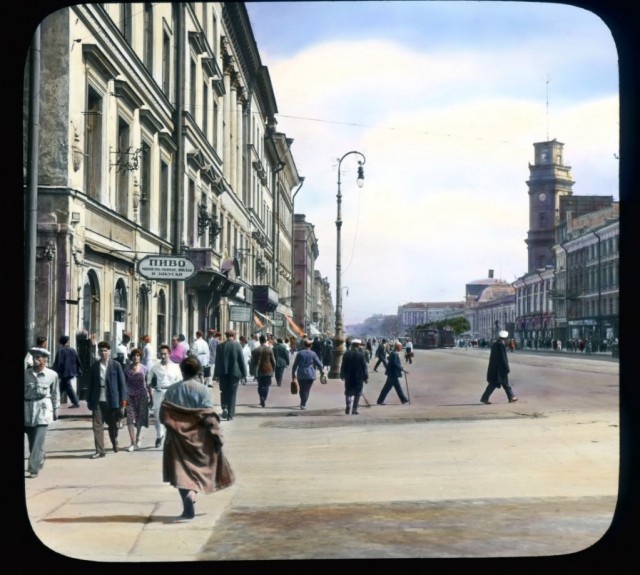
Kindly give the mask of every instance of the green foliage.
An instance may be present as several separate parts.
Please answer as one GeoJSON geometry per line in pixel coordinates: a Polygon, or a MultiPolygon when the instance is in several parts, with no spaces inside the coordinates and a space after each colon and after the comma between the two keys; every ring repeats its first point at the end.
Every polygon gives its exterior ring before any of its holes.
{"type": "Polygon", "coordinates": [[[469,330],[470,329],[470,325],[467,319],[461,316],[452,318],[444,320],[423,324],[416,327],[416,329],[423,329],[427,328],[438,329],[450,328],[453,329],[455,335],[458,335],[469,330]]]}

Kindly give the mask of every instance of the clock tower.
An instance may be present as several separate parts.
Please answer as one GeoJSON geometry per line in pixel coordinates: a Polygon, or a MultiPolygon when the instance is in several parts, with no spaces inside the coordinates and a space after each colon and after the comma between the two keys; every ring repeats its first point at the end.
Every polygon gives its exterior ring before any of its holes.
{"type": "Polygon", "coordinates": [[[529,230],[525,242],[528,248],[528,273],[554,263],[553,246],[556,242],[555,233],[556,219],[560,204],[560,196],[572,194],[573,181],[570,170],[570,166],[563,165],[563,144],[554,139],[550,141],[534,143],[535,157],[534,165],[529,164],[530,176],[527,182],[529,198],[529,230]]]}

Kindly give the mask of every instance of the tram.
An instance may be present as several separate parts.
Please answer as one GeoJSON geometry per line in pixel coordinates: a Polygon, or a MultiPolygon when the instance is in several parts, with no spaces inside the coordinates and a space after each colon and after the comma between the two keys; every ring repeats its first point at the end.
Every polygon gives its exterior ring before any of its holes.
{"type": "Polygon", "coordinates": [[[419,328],[414,331],[413,340],[415,349],[426,349],[447,348],[451,348],[455,347],[455,337],[453,329],[446,327],[442,329],[428,328],[419,328]]]}

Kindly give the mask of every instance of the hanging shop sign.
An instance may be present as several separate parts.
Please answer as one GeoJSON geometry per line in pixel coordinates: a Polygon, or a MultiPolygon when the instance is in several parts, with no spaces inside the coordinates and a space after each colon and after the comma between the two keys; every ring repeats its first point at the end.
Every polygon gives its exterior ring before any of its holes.
{"type": "Polygon", "coordinates": [[[233,306],[229,306],[229,317],[230,321],[245,322],[249,322],[251,319],[251,308],[248,306],[235,306],[231,305],[233,306]]]}
{"type": "Polygon", "coordinates": [[[171,256],[151,255],[143,257],[138,263],[138,272],[141,276],[151,280],[173,280],[184,281],[196,274],[196,268],[194,262],[187,257],[177,256],[171,256]]]}

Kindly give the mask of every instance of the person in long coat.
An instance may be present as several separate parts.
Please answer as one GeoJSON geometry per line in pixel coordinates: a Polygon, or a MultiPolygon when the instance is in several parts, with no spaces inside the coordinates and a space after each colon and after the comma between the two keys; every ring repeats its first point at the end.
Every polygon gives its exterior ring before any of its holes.
{"type": "Polygon", "coordinates": [[[402,365],[399,353],[402,349],[402,344],[397,342],[389,355],[387,362],[387,368],[385,372],[387,376],[386,382],[381,391],[377,400],[377,405],[383,405],[387,395],[392,388],[395,389],[402,404],[406,404],[409,400],[405,395],[400,384],[399,379],[405,371],[402,365]]]}
{"type": "Polygon", "coordinates": [[[361,340],[355,338],[351,343],[351,349],[344,353],[341,365],[340,378],[344,381],[345,389],[345,399],[346,403],[345,414],[349,414],[353,401],[353,408],[351,412],[354,416],[358,414],[359,399],[362,393],[364,385],[368,382],[368,370],[366,358],[363,351],[360,348],[361,340]]]}
{"type": "Polygon", "coordinates": [[[509,363],[506,348],[506,341],[508,337],[508,332],[504,330],[499,332],[499,338],[492,344],[487,373],[487,380],[488,384],[480,400],[483,404],[490,404],[489,398],[495,389],[502,387],[504,389],[510,403],[518,400],[514,393],[512,388],[509,383],[508,378],[510,371],[509,363]]]}
{"type": "Polygon", "coordinates": [[[75,377],[84,375],[79,355],[75,349],[70,347],[70,340],[69,336],[63,335],[59,340],[61,347],[56,354],[52,369],[57,372],[60,383],[60,392],[66,394],[71,403],[70,408],[78,408],[80,407],[77,395],[71,382],[75,377]]]}
{"type": "Polygon", "coordinates": [[[166,436],[163,449],[163,481],[177,488],[183,504],[181,519],[192,519],[195,515],[196,493],[210,493],[231,486],[235,479],[233,472],[222,450],[222,437],[220,429],[220,419],[214,408],[207,386],[201,383],[199,377],[202,367],[197,357],[186,357],[180,364],[183,380],[170,386],[167,390],[160,411],[160,418],[166,429],[166,436]]]}
{"type": "Polygon", "coordinates": [[[257,380],[257,387],[260,405],[264,408],[268,397],[269,390],[276,367],[276,359],[272,348],[267,343],[267,338],[263,333],[259,337],[260,345],[251,352],[250,366],[252,366],[257,380]]]}

